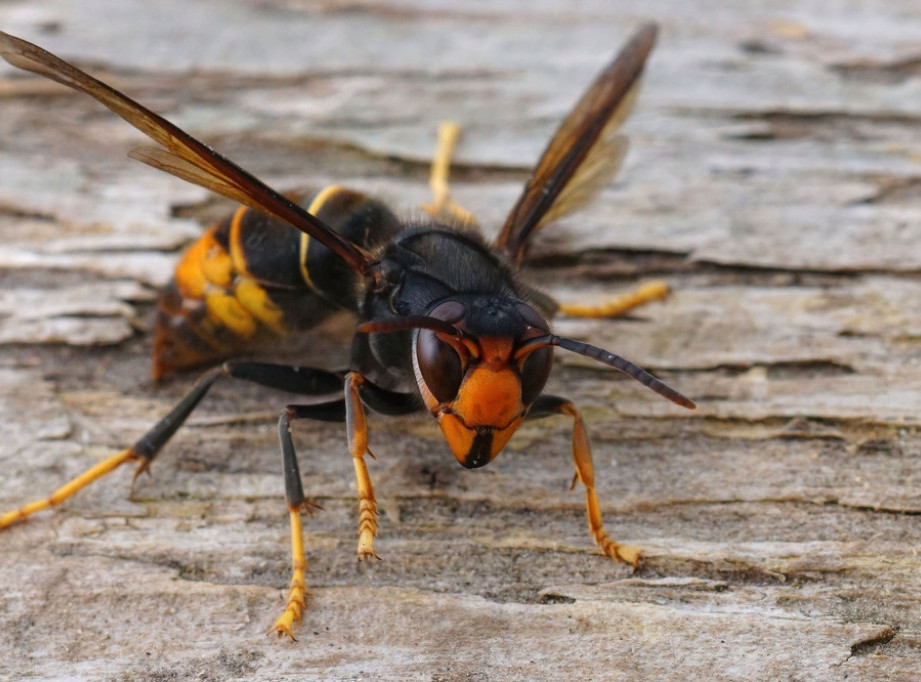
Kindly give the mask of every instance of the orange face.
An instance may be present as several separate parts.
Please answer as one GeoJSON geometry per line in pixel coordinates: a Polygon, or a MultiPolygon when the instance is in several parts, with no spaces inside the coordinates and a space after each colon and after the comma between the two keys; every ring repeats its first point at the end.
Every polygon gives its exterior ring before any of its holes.
{"type": "Polygon", "coordinates": [[[429,391],[423,393],[428,407],[437,420],[451,448],[459,462],[469,468],[483,466],[496,456],[520,424],[526,413],[526,406],[522,403],[521,380],[513,359],[513,342],[509,338],[487,338],[468,340],[464,348],[471,351],[467,366],[453,399],[440,401],[429,391]]]}
{"type": "MultiPolygon", "coordinates": [[[[427,407],[436,420],[458,461],[467,468],[476,468],[486,464],[496,457],[526,416],[549,371],[549,349],[543,348],[537,352],[520,357],[519,346],[521,339],[514,336],[453,336],[432,330],[421,330],[416,342],[415,367],[419,387],[427,407]],[[539,364],[528,364],[534,355],[539,356],[539,364]]],[[[543,333],[543,329],[534,329],[535,334],[543,333]]]]}

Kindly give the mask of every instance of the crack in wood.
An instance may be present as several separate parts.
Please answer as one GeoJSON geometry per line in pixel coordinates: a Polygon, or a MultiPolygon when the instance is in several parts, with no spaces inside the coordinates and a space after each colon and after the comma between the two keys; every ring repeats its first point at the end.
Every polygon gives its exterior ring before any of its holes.
{"type": "Polygon", "coordinates": [[[877,191],[871,195],[854,201],[850,205],[868,205],[921,203],[921,177],[916,176],[911,177],[876,176],[866,178],[878,185],[877,191]]]}
{"type": "Polygon", "coordinates": [[[899,84],[921,74],[921,55],[889,60],[864,59],[835,63],[828,67],[831,72],[841,75],[844,79],[857,81],[890,84],[899,84]]]}
{"type": "Polygon", "coordinates": [[[858,641],[852,644],[850,648],[850,654],[848,658],[865,656],[879,653],[895,638],[898,633],[899,627],[884,627],[881,631],[867,638],[858,641]]]}

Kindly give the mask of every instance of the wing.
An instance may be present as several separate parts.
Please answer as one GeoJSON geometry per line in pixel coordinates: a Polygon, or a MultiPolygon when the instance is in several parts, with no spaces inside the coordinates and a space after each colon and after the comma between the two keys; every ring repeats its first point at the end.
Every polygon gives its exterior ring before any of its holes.
{"type": "Polygon", "coordinates": [[[540,227],[584,205],[609,183],[619,168],[627,150],[626,138],[615,133],[632,110],[644,65],[655,42],[658,29],[655,24],[643,25],[617,56],[596,79],[558,129],[538,162],[495,243],[513,262],[521,261],[528,238],[540,227]]]}
{"type": "Polygon", "coordinates": [[[14,66],[46,77],[90,95],[163,147],[143,147],[133,151],[131,156],[152,166],[218,193],[272,216],[308,234],[332,250],[352,268],[363,275],[368,271],[371,260],[370,254],[333,231],[329,226],[271,188],[251,174],[164,119],[118,91],[35,45],[0,31],[0,56],[14,66]]]}

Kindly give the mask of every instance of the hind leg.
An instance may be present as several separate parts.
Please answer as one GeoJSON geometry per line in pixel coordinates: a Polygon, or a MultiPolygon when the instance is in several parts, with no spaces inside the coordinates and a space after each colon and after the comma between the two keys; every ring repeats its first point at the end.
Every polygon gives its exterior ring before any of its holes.
{"type": "Polygon", "coordinates": [[[454,202],[451,197],[448,181],[452,159],[460,133],[460,126],[453,122],[444,122],[439,125],[438,132],[438,144],[431,168],[430,185],[433,195],[433,201],[428,204],[423,204],[421,208],[437,220],[452,224],[473,226],[477,224],[476,218],[469,212],[454,202]]]}

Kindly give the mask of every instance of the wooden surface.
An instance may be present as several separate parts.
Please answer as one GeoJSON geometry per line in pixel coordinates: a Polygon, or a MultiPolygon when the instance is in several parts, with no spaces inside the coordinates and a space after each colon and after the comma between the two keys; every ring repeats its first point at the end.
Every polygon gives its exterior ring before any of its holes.
{"type": "MultiPolygon", "coordinates": [[[[596,554],[586,533],[581,492],[570,493],[569,422],[559,418],[526,425],[493,465],[473,472],[459,468],[430,418],[372,420],[373,476],[383,509],[378,562],[355,562],[355,484],[340,425],[298,424],[296,438],[306,490],[325,508],[307,522],[308,580],[314,596],[295,644],[264,636],[283,605],[290,557],[274,415],[292,398],[246,385],[219,385],[128,500],[129,471],[119,472],[56,510],[0,533],[0,678],[113,680],[244,679],[503,680],[507,679],[910,680],[921,678],[921,458],[921,136],[921,5],[915,1],[768,3],[501,2],[103,1],[30,0],[0,4],[0,28],[38,42],[111,81],[284,190],[339,182],[379,195],[409,215],[427,198],[426,175],[436,124],[449,116],[465,125],[455,188],[458,200],[495,231],[554,126],[596,72],[641,20],[656,19],[663,29],[629,133],[633,144],[623,174],[595,206],[540,236],[530,277],[563,300],[597,299],[647,277],[666,277],[675,295],[627,320],[558,320],[557,331],[602,345],[653,369],[701,405],[689,414],[584,359],[560,353],[550,386],[582,406],[593,439],[599,490],[611,533],[646,550],[645,566],[635,573],[596,554]]],[[[3,67],[0,80],[0,511],[31,500],[136,438],[184,392],[191,376],[155,386],[148,378],[152,295],[168,276],[177,251],[228,205],[124,157],[140,136],[92,101],[3,67]]],[[[287,355],[320,367],[340,364],[351,325],[342,320],[299,342],[287,355]]]]}

